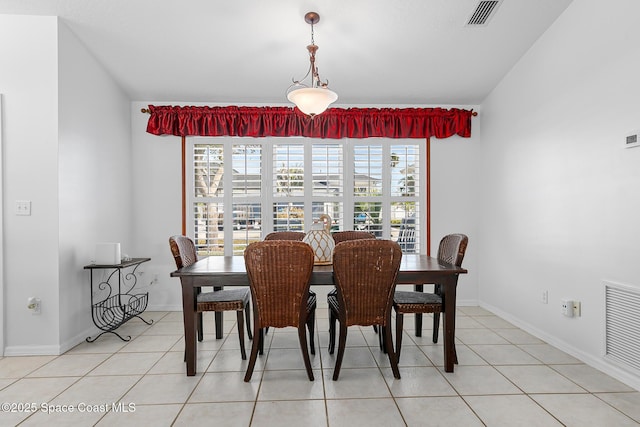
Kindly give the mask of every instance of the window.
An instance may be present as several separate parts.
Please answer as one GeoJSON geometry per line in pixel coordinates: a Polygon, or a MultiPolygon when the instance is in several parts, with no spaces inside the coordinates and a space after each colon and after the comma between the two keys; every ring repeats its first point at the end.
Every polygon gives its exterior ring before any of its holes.
{"type": "Polygon", "coordinates": [[[188,172],[190,193],[187,200],[190,229],[188,233],[193,235],[200,255],[224,255],[241,254],[249,243],[260,240],[269,232],[289,230],[302,231],[308,230],[312,221],[324,213],[332,217],[332,230],[367,230],[379,237],[398,241],[405,252],[420,252],[421,243],[427,236],[420,236],[420,224],[424,222],[422,207],[424,179],[420,172],[424,157],[422,141],[408,143],[404,140],[373,139],[351,140],[322,140],[295,138],[250,139],[246,138],[197,138],[187,138],[192,158],[191,168],[188,172]]]}

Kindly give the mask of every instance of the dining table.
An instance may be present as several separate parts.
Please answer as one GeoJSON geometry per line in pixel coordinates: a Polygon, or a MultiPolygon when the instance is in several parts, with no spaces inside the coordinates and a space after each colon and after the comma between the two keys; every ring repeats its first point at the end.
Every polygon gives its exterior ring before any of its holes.
{"type": "MultiPolygon", "coordinates": [[[[194,376],[196,372],[197,349],[196,332],[197,318],[195,310],[195,301],[196,289],[202,287],[211,287],[221,289],[226,286],[250,286],[243,255],[209,256],[201,259],[189,266],[178,269],[169,275],[180,278],[182,293],[185,344],[186,376],[194,376]]],[[[422,291],[425,284],[437,284],[441,286],[444,307],[443,320],[444,362],[445,372],[453,372],[456,358],[454,341],[455,337],[455,316],[458,275],[467,273],[466,269],[442,261],[430,256],[418,254],[403,254],[396,283],[414,285],[415,290],[422,291]]],[[[310,280],[311,286],[326,285],[334,285],[332,265],[315,265],[310,280]]],[[[222,312],[215,312],[216,338],[222,338],[222,312]]],[[[421,316],[416,315],[416,332],[421,331],[421,316]]]]}

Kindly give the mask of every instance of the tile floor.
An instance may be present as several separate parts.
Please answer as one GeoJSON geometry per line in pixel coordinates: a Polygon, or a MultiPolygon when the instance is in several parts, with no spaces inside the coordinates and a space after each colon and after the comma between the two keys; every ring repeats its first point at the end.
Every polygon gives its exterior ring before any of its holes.
{"type": "MultiPolygon", "coordinates": [[[[109,334],[92,343],[83,343],[61,356],[4,357],[0,359],[0,402],[9,402],[17,412],[0,412],[0,426],[170,426],[197,425],[226,426],[438,426],[619,426],[640,425],[640,393],[528,334],[482,308],[459,306],[457,318],[457,347],[459,362],[454,373],[443,373],[443,347],[430,343],[429,319],[425,319],[424,338],[413,337],[413,319],[407,315],[400,370],[403,379],[394,380],[386,356],[380,351],[372,328],[351,328],[340,378],[336,383],[331,379],[335,358],[327,353],[328,328],[326,309],[319,308],[316,342],[320,347],[312,361],[316,376],[314,383],[307,380],[294,329],[270,330],[264,355],[259,358],[251,383],[242,382],[247,361],[241,361],[233,316],[226,316],[224,339],[218,340],[208,334],[198,348],[198,375],[187,378],[183,358],[182,320],[179,312],[146,312],[144,318],[155,320],[151,327],[134,318],[118,331],[133,338],[128,344],[109,334]],[[37,412],[24,412],[34,406],[37,412]]],[[[206,318],[205,333],[213,331],[213,317],[206,318]]]]}

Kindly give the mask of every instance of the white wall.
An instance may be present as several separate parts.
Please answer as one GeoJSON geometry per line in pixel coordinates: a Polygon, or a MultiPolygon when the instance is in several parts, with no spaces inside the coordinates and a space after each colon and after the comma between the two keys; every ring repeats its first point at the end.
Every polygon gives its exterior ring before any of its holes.
{"type": "Polygon", "coordinates": [[[640,223],[635,220],[640,209],[640,148],[623,149],[625,135],[633,129],[640,129],[640,86],[637,79],[640,66],[640,33],[637,28],[640,3],[634,0],[617,0],[605,3],[592,0],[582,0],[571,5],[495,89],[482,105],[482,178],[479,259],[479,298],[484,305],[564,350],[638,388],[640,379],[637,375],[616,368],[603,360],[604,324],[603,280],[612,280],[640,287],[640,248],[636,240],[640,234],[640,223]],[[570,319],[560,315],[560,301],[563,297],[582,301],[582,317],[570,319]],[[549,304],[541,304],[542,290],[548,290],[549,304]]]}
{"type": "MultiPolygon", "coordinates": [[[[135,102],[132,107],[132,127],[134,170],[133,180],[137,183],[134,192],[134,233],[138,248],[137,256],[148,256],[153,259],[145,267],[145,277],[150,280],[157,275],[158,283],[148,287],[151,310],[181,310],[181,297],[179,280],[168,276],[176,268],[169,249],[168,239],[171,234],[181,234],[181,137],[165,136],[160,137],[145,133],[149,115],[140,113],[148,104],[135,102]]],[[[477,279],[475,238],[477,218],[474,214],[478,190],[478,158],[480,146],[480,129],[478,117],[473,119],[471,138],[453,137],[441,140],[433,139],[431,144],[432,164],[432,254],[435,255],[440,238],[445,234],[459,232],[467,234],[471,242],[463,265],[469,269],[469,274],[459,278],[458,301],[468,305],[477,303],[477,279]]],[[[183,102],[165,102],[154,105],[191,105],[183,102]]]]}
{"type": "Polygon", "coordinates": [[[133,233],[136,243],[134,255],[141,257],[150,257],[151,261],[144,265],[144,283],[149,284],[157,274],[158,281],[145,289],[150,292],[149,305],[151,310],[182,310],[180,283],[178,279],[169,277],[170,272],[175,270],[175,264],[170,252],[168,239],[172,235],[181,233],[182,222],[181,207],[182,194],[181,185],[181,138],[170,136],[155,136],[145,132],[149,115],[141,112],[148,105],[144,103],[134,102],[131,107],[133,175],[134,188],[133,207],[133,233]]]}
{"type": "Polygon", "coordinates": [[[4,196],[4,290],[5,354],[59,354],[81,341],[94,330],[90,315],[89,273],[82,268],[92,259],[95,241],[122,241],[126,248],[131,238],[130,118],[129,101],[70,31],[54,17],[0,16],[0,93],[4,93],[4,196]],[[32,216],[15,216],[15,200],[31,200],[32,216]],[[29,295],[42,300],[41,315],[32,315],[26,308],[29,295]]]}
{"type": "Polygon", "coordinates": [[[90,302],[89,271],[82,268],[93,259],[96,242],[120,242],[123,253],[133,256],[133,239],[131,226],[133,182],[132,178],[130,104],[128,97],[65,24],[60,22],[59,29],[59,249],[60,343],[64,351],[86,338],[89,332],[95,332],[91,319],[90,302]]]}
{"type": "Polygon", "coordinates": [[[472,138],[451,137],[443,140],[432,139],[431,144],[431,255],[436,256],[440,239],[447,234],[462,233],[468,235],[469,243],[462,266],[468,270],[468,274],[460,276],[458,281],[457,298],[458,305],[478,305],[478,219],[479,193],[481,189],[478,159],[480,155],[482,135],[480,123],[481,111],[479,116],[472,119],[472,138]]]}
{"type": "Polygon", "coordinates": [[[4,178],[4,290],[5,354],[28,352],[49,352],[57,346],[59,337],[58,272],[58,148],[57,139],[58,105],[57,36],[56,19],[51,17],[29,17],[0,15],[0,57],[2,61],[0,68],[0,93],[4,93],[4,178]],[[30,200],[32,204],[32,216],[15,216],[15,200],[30,200]],[[42,301],[42,314],[36,317],[26,309],[28,296],[40,297],[42,301]]]}

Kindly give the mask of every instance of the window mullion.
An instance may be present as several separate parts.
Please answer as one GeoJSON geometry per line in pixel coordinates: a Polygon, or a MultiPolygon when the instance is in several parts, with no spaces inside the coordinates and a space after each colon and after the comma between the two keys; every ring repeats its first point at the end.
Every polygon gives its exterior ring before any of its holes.
{"type": "Polygon", "coordinates": [[[262,238],[274,230],[273,225],[273,207],[274,199],[273,195],[274,191],[273,180],[273,175],[274,171],[273,164],[273,143],[266,143],[262,145],[262,156],[261,171],[263,190],[261,195],[262,211],[262,216],[261,220],[262,228],[262,238]]]}
{"type": "Polygon", "coordinates": [[[391,179],[392,175],[391,166],[391,151],[392,145],[388,143],[382,143],[382,152],[383,154],[382,159],[383,163],[382,172],[382,192],[381,196],[382,200],[382,216],[383,220],[382,225],[382,234],[384,238],[390,238],[391,233],[390,226],[391,209],[390,205],[391,201],[390,194],[391,196],[391,179]]]}
{"type": "Polygon", "coordinates": [[[419,220],[422,225],[421,230],[420,237],[419,253],[423,254],[427,254],[427,241],[432,238],[428,233],[427,226],[427,202],[426,204],[427,174],[432,173],[427,168],[426,154],[427,156],[426,148],[426,144],[419,144],[418,150],[419,154],[418,158],[419,166],[419,170],[423,172],[419,174],[419,186],[420,190],[418,195],[419,199],[415,201],[420,205],[419,214],[419,220]]]}
{"type": "Polygon", "coordinates": [[[311,228],[312,222],[318,218],[313,218],[313,185],[312,146],[313,142],[311,140],[309,144],[304,144],[304,187],[307,191],[304,191],[304,214],[305,222],[304,220],[305,230],[302,231],[308,232],[311,228]]]}
{"type": "Polygon", "coordinates": [[[354,145],[352,140],[344,140],[345,142],[343,150],[344,190],[343,225],[343,230],[353,230],[354,212],[354,173],[355,169],[354,162],[354,145]]]}
{"type": "Polygon", "coordinates": [[[225,214],[223,220],[225,233],[224,234],[224,255],[229,256],[233,255],[233,240],[234,236],[233,217],[233,175],[232,171],[233,165],[233,155],[232,138],[225,138],[223,145],[223,162],[224,167],[223,176],[223,186],[224,190],[223,199],[224,210],[225,214]]]}

